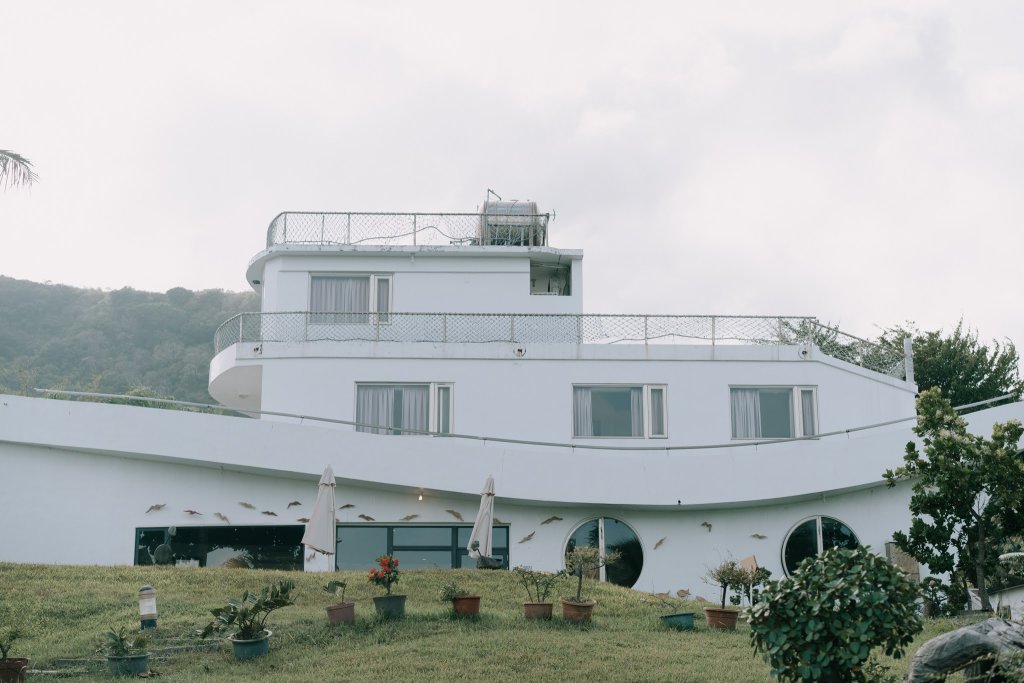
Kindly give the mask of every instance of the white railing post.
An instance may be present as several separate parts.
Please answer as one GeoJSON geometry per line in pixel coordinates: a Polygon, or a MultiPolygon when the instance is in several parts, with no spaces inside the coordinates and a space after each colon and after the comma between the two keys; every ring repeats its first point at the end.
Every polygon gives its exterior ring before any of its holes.
{"type": "Polygon", "coordinates": [[[649,316],[645,314],[643,317],[644,327],[644,343],[646,347],[648,344],[648,318],[649,316]]]}
{"type": "Polygon", "coordinates": [[[413,229],[412,233],[413,243],[414,247],[417,243],[417,216],[415,213],[413,216],[413,229]]]}
{"type": "Polygon", "coordinates": [[[346,237],[345,244],[351,244],[351,213],[346,213],[346,237]]]}

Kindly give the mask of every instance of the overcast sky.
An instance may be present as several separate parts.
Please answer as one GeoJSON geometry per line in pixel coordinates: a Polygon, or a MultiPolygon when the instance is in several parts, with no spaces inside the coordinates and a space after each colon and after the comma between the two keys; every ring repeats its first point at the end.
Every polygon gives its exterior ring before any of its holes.
{"type": "Polygon", "coordinates": [[[164,291],[175,286],[244,290],[244,266],[264,245],[266,226],[281,210],[473,212],[491,187],[506,199],[530,199],[558,214],[550,229],[551,246],[584,249],[584,306],[588,312],[813,315],[862,337],[911,319],[924,329],[951,328],[961,317],[985,339],[1024,341],[1021,267],[1024,236],[1024,3],[1016,2],[508,2],[31,2],[0,0],[0,146],[31,158],[41,179],[33,188],[0,191],[0,275],[80,286],[164,291]]]}

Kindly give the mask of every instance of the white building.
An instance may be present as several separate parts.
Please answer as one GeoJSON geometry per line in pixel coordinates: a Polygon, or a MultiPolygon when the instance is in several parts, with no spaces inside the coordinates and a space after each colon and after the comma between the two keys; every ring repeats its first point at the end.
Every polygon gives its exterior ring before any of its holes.
{"type": "MultiPolygon", "coordinates": [[[[752,555],[777,577],[823,545],[861,543],[882,551],[894,530],[908,527],[909,487],[886,488],[881,472],[900,464],[913,425],[915,385],[905,379],[907,361],[807,318],[583,314],[583,252],[548,247],[548,218],[529,203],[491,203],[479,214],[281,214],[270,224],[266,248],[250,261],[246,278],[262,296],[262,311],[233,317],[218,329],[209,392],[219,403],[259,419],[70,401],[0,396],[0,471],[7,482],[0,504],[5,523],[0,525],[0,560],[55,563],[242,562],[257,566],[302,566],[301,523],[326,464],[338,474],[338,567],[367,570],[379,553],[392,552],[407,566],[462,566],[470,528],[487,475],[496,480],[494,546],[506,564],[556,570],[570,544],[593,543],[622,551],[625,559],[607,570],[607,579],[647,591],[687,590],[713,597],[700,578],[711,565],[752,555]]],[[[993,422],[1024,416],[1024,405],[1012,404],[971,414],[971,428],[986,434],[993,422]]]]}

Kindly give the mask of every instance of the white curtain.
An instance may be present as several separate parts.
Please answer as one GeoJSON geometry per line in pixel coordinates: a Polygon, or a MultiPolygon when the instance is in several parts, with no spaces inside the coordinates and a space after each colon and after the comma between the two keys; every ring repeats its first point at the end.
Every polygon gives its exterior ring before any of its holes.
{"type": "Polygon", "coordinates": [[[574,436],[581,437],[586,437],[593,436],[593,421],[592,412],[591,389],[588,387],[574,387],[573,395],[574,419],[574,436]]]}
{"type": "Polygon", "coordinates": [[[630,389],[631,419],[631,436],[636,437],[644,437],[643,410],[643,387],[634,387],[630,389]]]}
{"type": "Polygon", "coordinates": [[[761,416],[759,391],[755,389],[731,389],[732,434],[734,438],[758,438],[761,434],[761,416]]]}
{"type": "MultiPolygon", "coordinates": [[[[395,387],[384,385],[359,385],[357,391],[357,400],[356,419],[358,423],[383,427],[393,427],[395,387]]],[[[357,431],[379,434],[393,434],[392,430],[373,427],[358,426],[357,431]]]]}
{"type": "Polygon", "coordinates": [[[663,436],[666,434],[664,422],[665,417],[664,402],[664,389],[659,387],[650,389],[650,394],[651,432],[651,436],[663,436]]]}
{"type": "Polygon", "coordinates": [[[336,322],[340,323],[367,322],[370,299],[370,276],[364,277],[313,277],[311,284],[311,312],[316,313],[330,313],[335,315],[314,317],[317,322],[336,322]]]}
{"type": "Polygon", "coordinates": [[[429,386],[406,386],[400,387],[402,404],[401,415],[401,428],[417,430],[424,432],[429,429],[429,386]]]}
{"type": "Polygon", "coordinates": [[[813,390],[806,390],[801,390],[801,415],[803,436],[812,436],[816,434],[814,396],[813,390]]]}

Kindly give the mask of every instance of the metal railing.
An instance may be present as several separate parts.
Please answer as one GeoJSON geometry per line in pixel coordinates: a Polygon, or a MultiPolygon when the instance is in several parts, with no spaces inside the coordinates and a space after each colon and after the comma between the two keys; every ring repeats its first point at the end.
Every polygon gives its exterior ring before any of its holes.
{"type": "Polygon", "coordinates": [[[903,351],[878,345],[827,326],[810,317],[608,315],[488,314],[454,313],[341,313],[282,312],[238,314],[221,325],[214,336],[216,353],[236,343],[340,341],[450,343],[476,343],[653,344],[704,344],[717,345],[758,344],[815,344],[826,355],[898,378],[906,376],[903,351]]]}
{"type": "Polygon", "coordinates": [[[274,218],[267,230],[267,247],[283,244],[335,245],[479,245],[502,246],[543,246],[547,244],[547,230],[550,214],[535,214],[519,215],[467,213],[377,213],[327,212],[284,212],[274,218]]]}

